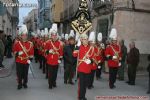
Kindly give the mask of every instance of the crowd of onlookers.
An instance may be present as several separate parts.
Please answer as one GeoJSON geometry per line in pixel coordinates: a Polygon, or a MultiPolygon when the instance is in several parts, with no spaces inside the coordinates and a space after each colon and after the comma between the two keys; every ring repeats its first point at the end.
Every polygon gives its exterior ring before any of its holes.
{"type": "Polygon", "coordinates": [[[12,36],[10,35],[5,35],[3,31],[4,30],[0,30],[0,69],[5,67],[4,66],[3,63],[2,65],[3,59],[4,57],[11,58],[12,58],[12,43],[13,45],[12,36]]]}

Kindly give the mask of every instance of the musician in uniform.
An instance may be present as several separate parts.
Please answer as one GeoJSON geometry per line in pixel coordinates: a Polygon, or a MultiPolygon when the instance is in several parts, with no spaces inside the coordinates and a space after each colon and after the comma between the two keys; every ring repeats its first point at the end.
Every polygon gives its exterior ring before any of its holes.
{"type": "Polygon", "coordinates": [[[76,50],[73,53],[74,57],[77,57],[78,58],[77,67],[78,77],[79,75],[78,82],[79,82],[78,85],[78,99],[81,100],[87,100],[85,96],[86,92],[86,88],[90,85],[88,84],[89,82],[89,76],[91,72],[91,65],[90,65],[92,62],[93,53],[93,49],[88,43],[88,36],[85,34],[81,34],[80,39],[82,44],[81,45],[79,48],[79,50],[74,49],[76,50]]]}
{"type": "Polygon", "coordinates": [[[61,63],[61,61],[63,53],[63,48],[62,44],[58,39],[57,26],[58,25],[54,23],[52,26],[51,31],[51,40],[46,43],[45,48],[45,52],[47,56],[46,58],[47,58],[48,73],[48,77],[49,89],[52,89],[53,87],[57,87],[56,83],[58,68],[59,63],[61,63]]]}
{"type": "Polygon", "coordinates": [[[24,88],[27,88],[28,76],[29,64],[30,64],[34,54],[34,51],[32,42],[28,41],[27,36],[28,34],[26,33],[28,33],[26,25],[22,25],[19,30],[20,40],[17,40],[14,44],[13,48],[13,52],[16,58],[15,57],[16,63],[16,69],[18,84],[18,89],[21,89],[23,85],[24,88]]]}
{"type": "Polygon", "coordinates": [[[89,84],[88,89],[90,89],[94,88],[93,84],[94,82],[94,78],[97,67],[98,63],[97,62],[96,56],[97,50],[95,42],[95,37],[96,39],[95,35],[95,32],[91,32],[89,36],[89,41],[88,39],[89,43],[89,44],[92,48],[94,52],[93,53],[93,58],[92,59],[93,63],[89,64],[91,65],[91,71],[89,79],[89,84]]]}
{"type": "Polygon", "coordinates": [[[99,80],[101,78],[102,68],[104,64],[104,51],[105,47],[103,43],[102,42],[102,33],[98,33],[97,40],[98,40],[96,46],[97,50],[96,54],[96,58],[98,66],[96,72],[96,79],[99,80]]]}
{"type": "Polygon", "coordinates": [[[117,44],[117,31],[114,27],[111,31],[110,36],[108,37],[110,37],[112,42],[111,43],[111,44],[107,46],[105,52],[105,56],[107,57],[109,70],[109,85],[110,89],[112,89],[116,87],[114,84],[116,82],[116,78],[118,69],[121,65],[121,54],[122,56],[121,52],[121,48],[120,45],[117,44]]]}

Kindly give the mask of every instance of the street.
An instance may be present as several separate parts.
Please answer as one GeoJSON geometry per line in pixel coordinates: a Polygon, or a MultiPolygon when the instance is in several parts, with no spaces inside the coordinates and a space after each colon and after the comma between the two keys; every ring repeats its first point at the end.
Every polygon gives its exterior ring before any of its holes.
{"type": "MultiPolygon", "coordinates": [[[[7,77],[3,78],[0,78],[0,96],[1,100],[77,100],[77,83],[74,85],[65,85],[63,79],[63,67],[61,63],[58,73],[57,84],[57,88],[51,89],[53,90],[48,89],[48,82],[46,78],[45,80],[45,76],[39,68],[39,67],[38,63],[34,63],[34,61],[32,62],[33,66],[33,69],[35,77],[34,79],[31,73],[29,75],[28,89],[25,89],[17,90],[16,76],[15,71],[15,67],[13,67],[13,70],[11,75],[7,77]]],[[[116,88],[111,90],[108,86],[108,74],[104,74],[102,75],[102,79],[98,81],[96,80],[95,79],[94,85],[94,89],[90,90],[87,90],[87,92],[86,96],[88,100],[95,100],[95,97],[98,96],[150,96],[146,94],[146,92],[148,87],[147,82],[148,84],[148,75],[145,73],[144,75],[140,75],[138,74],[135,86],[130,86],[125,83],[125,81],[117,81],[116,84],[116,88]]],[[[14,58],[9,59],[7,58],[6,57],[3,63],[8,70],[11,70],[14,60],[14,58]]],[[[0,71],[0,75],[2,76],[2,71],[0,71]]],[[[12,71],[8,71],[8,73],[10,72],[12,71]]],[[[126,78],[125,78],[126,80],[128,79],[126,78]]]]}

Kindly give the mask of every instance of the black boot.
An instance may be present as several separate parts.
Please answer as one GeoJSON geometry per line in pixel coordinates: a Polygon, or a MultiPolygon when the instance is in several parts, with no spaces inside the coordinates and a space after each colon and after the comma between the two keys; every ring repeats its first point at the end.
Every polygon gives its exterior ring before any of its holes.
{"type": "Polygon", "coordinates": [[[17,88],[19,91],[22,87],[22,85],[20,83],[17,88]]]}
{"type": "Polygon", "coordinates": [[[28,88],[27,84],[23,84],[23,86],[25,89],[28,88]]]}

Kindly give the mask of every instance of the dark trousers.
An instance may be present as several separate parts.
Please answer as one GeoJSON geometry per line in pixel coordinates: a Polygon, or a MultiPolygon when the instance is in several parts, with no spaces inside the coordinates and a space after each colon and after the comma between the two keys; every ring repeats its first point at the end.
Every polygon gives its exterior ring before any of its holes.
{"type": "Polygon", "coordinates": [[[43,55],[42,58],[42,68],[44,74],[46,70],[46,59],[43,55]]]}
{"type": "Polygon", "coordinates": [[[49,87],[56,86],[56,82],[58,69],[58,65],[48,65],[48,79],[49,87]]]}
{"type": "Polygon", "coordinates": [[[16,72],[18,80],[18,85],[23,85],[21,84],[26,85],[28,81],[28,76],[29,64],[26,64],[16,63],[16,72]]]}
{"type": "Polygon", "coordinates": [[[150,91],[150,71],[149,74],[149,86],[148,91],[150,91]]]}
{"type": "Polygon", "coordinates": [[[113,88],[114,86],[114,84],[116,81],[117,74],[118,68],[115,68],[109,67],[109,84],[110,88],[113,88]]]}
{"type": "Polygon", "coordinates": [[[129,83],[131,84],[135,84],[136,74],[137,65],[134,65],[128,64],[128,75],[129,83]]]}
{"type": "Polygon", "coordinates": [[[12,56],[12,51],[11,47],[8,47],[7,54],[7,56],[6,54],[7,58],[11,58],[12,56]]]}
{"type": "Polygon", "coordinates": [[[38,62],[38,49],[35,48],[34,51],[35,62],[38,62]]]}
{"type": "Polygon", "coordinates": [[[102,66],[99,70],[97,67],[96,74],[96,78],[101,78],[102,66]]]}
{"type": "Polygon", "coordinates": [[[94,82],[94,78],[96,70],[92,70],[89,76],[89,86],[87,87],[92,87],[94,82]]]}
{"type": "Polygon", "coordinates": [[[0,56],[0,67],[3,67],[3,63],[2,65],[3,60],[3,56],[1,54],[0,56]]]}
{"type": "Polygon", "coordinates": [[[46,60],[44,56],[40,55],[39,54],[39,59],[40,67],[39,68],[43,70],[43,73],[45,73],[46,60]]]}
{"type": "Polygon", "coordinates": [[[89,85],[89,74],[85,74],[85,73],[80,72],[78,73],[79,77],[78,80],[79,78],[78,85],[78,96],[79,100],[85,99],[86,89],[89,85]]]}
{"type": "Polygon", "coordinates": [[[46,62],[46,64],[45,68],[46,66],[45,70],[46,74],[46,78],[48,78],[48,64],[46,62]]]}
{"type": "Polygon", "coordinates": [[[72,66],[70,65],[71,66],[66,66],[65,69],[64,76],[64,80],[67,84],[67,82],[72,82],[73,74],[74,74],[72,66]]]}

